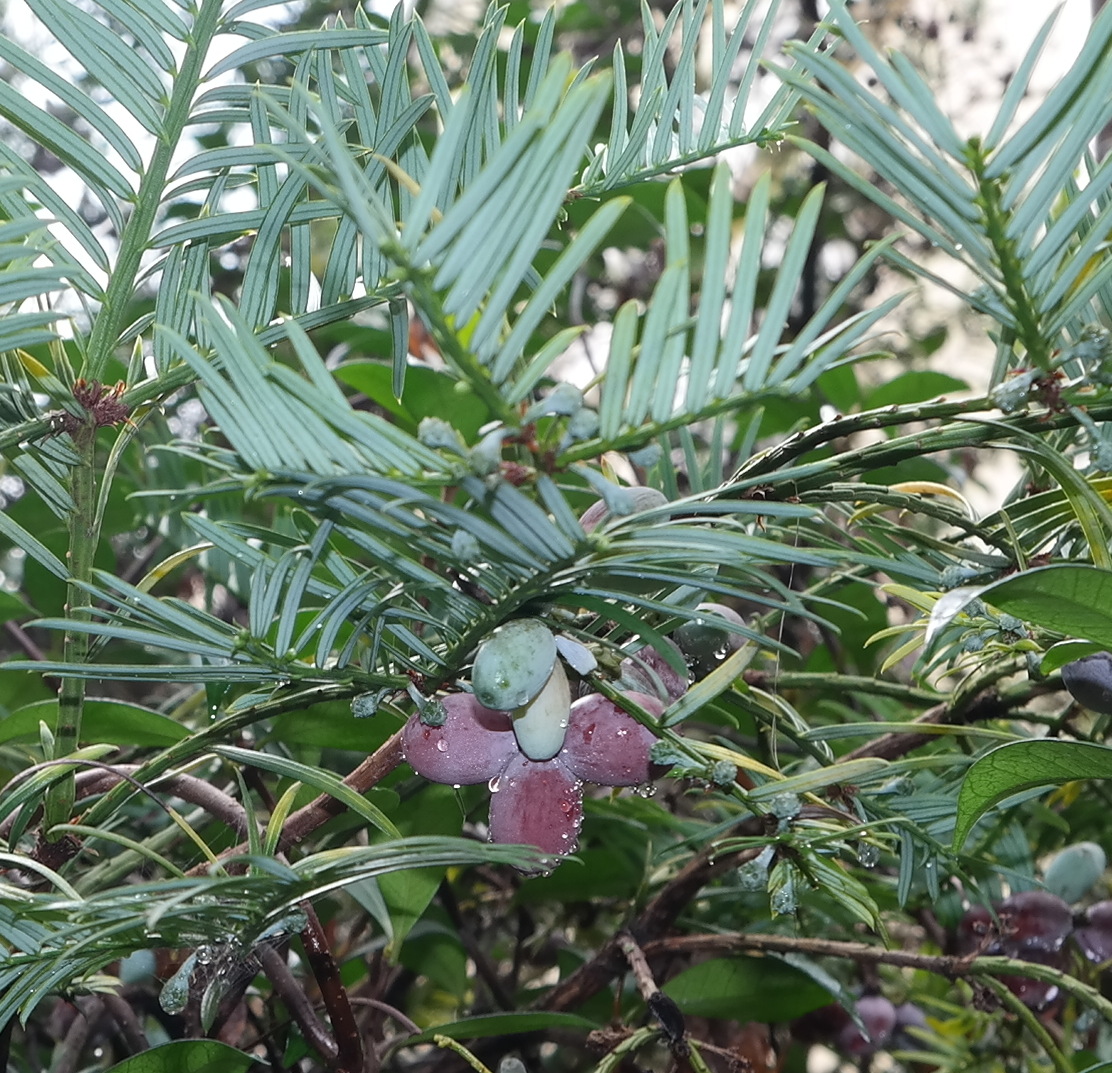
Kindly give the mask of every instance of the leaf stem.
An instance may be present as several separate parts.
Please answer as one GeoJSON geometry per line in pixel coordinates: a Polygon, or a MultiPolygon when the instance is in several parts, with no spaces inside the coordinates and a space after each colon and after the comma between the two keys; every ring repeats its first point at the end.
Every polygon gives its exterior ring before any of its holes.
{"type": "Polygon", "coordinates": [[[173,80],[172,93],[164,116],[163,129],[157,140],[149,163],[141,179],[134,210],[121,235],[118,258],[108,282],[103,303],[93,324],[86,353],[84,374],[87,379],[102,379],[116,348],[128,314],[143,256],[147,250],[173,157],[189,118],[194,95],[201,81],[202,67],[219,26],[223,0],[202,0],[193,25],[181,69],[173,80]]]}
{"type": "Polygon", "coordinates": [[[1004,290],[1003,300],[1015,319],[1016,332],[1027,353],[1029,363],[1042,371],[1050,371],[1050,352],[1045,335],[1040,326],[1038,311],[1028,291],[1020,259],[1016,251],[1015,242],[1007,236],[1008,214],[1002,203],[1003,188],[1001,182],[985,178],[986,154],[978,139],[971,139],[966,148],[966,162],[976,182],[978,192],[974,201],[980,211],[985,233],[994,251],[1004,290]]]}
{"type": "MultiPolygon", "coordinates": [[[[70,473],[70,492],[73,506],[67,518],[70,576],[67,585],[67,619],[74,623],[88,622],[91,617],[91,593],[88,589],[98,537],[96,518],[97,497],[94,470],[96,427],[91,419],[72,435],[78,458],[70,473]]],[[[64,677],[60,685],[57,722],[54,731],[54,758],[67,756],[78,747],[86,688],[86,679],[64,677]]],[[[75,798],[74,776],[72,772],[49,788],[44,801],[44,828],[48,833],[53,826],[70,820],[75,798]]],[[[89,634],[84,629],[66,629],[63,641],[63,658],[70,663],[85,663],[88,654],[89,634]]],[[[59,833],[52,840],[66,836],[63,831],[59,833]]]]}
{"type": "Polygon", "coordinates": [[[1012,1012],[1041,1047],[1051,1061],[1057,1073],[1073,1073],[1073,1066],[1063,1054],[1037,1015],[1002,982],[990,976],[982,977],[982,983],[992,991],[1000,1002],[1012,1012]]]}

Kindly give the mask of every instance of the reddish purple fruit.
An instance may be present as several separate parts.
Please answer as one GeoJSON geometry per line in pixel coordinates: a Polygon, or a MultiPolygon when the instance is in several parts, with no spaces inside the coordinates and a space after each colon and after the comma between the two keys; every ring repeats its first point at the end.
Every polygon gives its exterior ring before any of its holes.
{"type": "Polygon", "coordinates": [[[1094,904],[1087,911],[1085,924],[1072,933],[1078,947],[1087,959],[1099,964],[1112,960],[1112,901],[1105,900],[1094,904]]]}
{"type": "Polygon", "coordinates": [[[1011,956],[1028,957],[1033,950],[1053,952],[1060,949],[1073,928],[1072,914],[1068,905],[1058,896],[1042,890],[1033,890],[1016,893],[996,906],[1002,944],[1005,953],[1011,956]]]}
{"type": "Polygon", "coordinates": [[[511,757],[518,751],[508,713],[485,708],[469,692],[448,695],[440,701],[446,712],[445,722],[439,727],[429,726],[412,717],[403,728],[402,746],[404,757],[417,773],[435,782],[464,785],[486,782],[503,770],[511,757]]]}
{"type": "Polygon", "coordinates": [[[888,999],[880,995],[863,995],[856,1003],[858,1015],[866,1031],[864,1035],[856,1023],[851,1021],[842,1027],[834,1041],[835,1048],[849,1055],[858,1056],[870,1054],[886,1045],[891,1038],[897,1023],[896,1009],[888,999]]]}
{"type": "Polygon", "coordinates": [[[1112,714],[1112,653],[1098,652],[1065,665],[1061,670],[1062,679],[1067,689],[1078,703],[1097,714],[1112,714]]]}
{"type": "Polygon", "coordinates": [[[958,926],[957,937],[957,952],[962,955],[979,954],[999,954],[1001,950],[997,925],[992,912],[988,907],[981,905],[972,905],[963,915],[958,926]]]}
{"type": "Polygon", "coordinates": [[[512,758],[500,776],[491,782],[492,792],[489,817],[491,841],[507,844],[518,843],[532,844],[546,854],[559,856],[575,851],[582,818],[582,782],[556,761],[533,762],[521,755],[512,758]]]}
{"type": "Polygon", "coordinates": [[[905,1002],[896,1007],[896,1029],[893,1035],[893,1049],[912,1049],[922,1046],[921,1042],[911,1030],[931,1031],[923,1010],[913,1002],[905,1002]]]}
{"type": "MultiPolygon", "coordinates": [[[[1060,991],[1056,984],[1019,975],[999,977],[1001,983],[1005,984],[1025,1005],[1035,1011],[1040,1012],[1046,1009],[1059,997],[1060,991]]],[[[1063,970],[1069,962],[1064,950],[1050,950],[1030,947],[1022,954],[1023,960],[1063,970]]]]}
{"type": "MultiPolygon", "coordinates": [[[[632,691],[660,698],[671,704],[686,692],[689,685],[687,675],[677,672],[657,647],[646,645],[634,655],[624,659],[620,666],[622,685],[632,691]]],[[[667,646],[675,662],[680,666],[686,666],[679,649],[670,642],[662,639],[661,643],[667,646]]]]}
{"type": "MultiPolygon", "coordinates": [[[[579,699],[572,705],[563,749],[559,757],[568,769],[581,779],[610,786],[629,786],[648,782],[652,773],[649,752],[656,739],[653,733],[613,702],[597,693],[579,699]]],[[[655,716],[662,713],[665,705],[654,697],[639,693],[630,693],[631,699],[655,716]]]]}

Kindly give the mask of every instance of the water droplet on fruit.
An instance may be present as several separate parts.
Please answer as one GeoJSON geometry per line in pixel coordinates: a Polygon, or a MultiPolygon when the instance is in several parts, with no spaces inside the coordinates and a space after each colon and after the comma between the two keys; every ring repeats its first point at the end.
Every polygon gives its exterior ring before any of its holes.
{"type": "Polygon", "coordinates": [[[489,780],[488,784],[488,788],[491,793],[496,793],[500,790],[501,777],[500,775],[496,775],[489,780]]]}
{"type": "MultiPolygon", "coordinates": [[[[446,753],[448,748],[448,743],[442,739],[437,741],[436,746],[437,751],[442,753],[446,753]]],[[[429,732],[426,731],[426,738],[429,732]]]]}

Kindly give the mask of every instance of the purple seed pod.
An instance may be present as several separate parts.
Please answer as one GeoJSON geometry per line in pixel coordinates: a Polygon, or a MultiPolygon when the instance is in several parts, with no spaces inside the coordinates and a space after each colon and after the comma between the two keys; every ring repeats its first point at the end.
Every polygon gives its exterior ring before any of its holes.
{"type": "MultiPolygon", "coordinates": [[[[650,487],[635,486],[615,490],[625,493],[622,504],[626,509],[617,511],[623,515],[638,513],[662,506],[668,502],[667,497],[657,489],[650,487]]],[[[605,500],[601,499],[590,506],[580,517],[580,524],[586,533],[592,532],[615,513],[605,500]]]]}
{"type": "MultiPolygon", "coordinates": [[[[675,701],[688,690],[688,676],[679,674],[656,646],[645,645],[635,655],[624,658],[620,665],[620,688],[660,698],[668,703],[675,701]]],[[[669,641],[662,639],[662,643],[668,646],[679,664],[685,665],[680,651],[669,641]]]]}
{"type": "MultiPolygon", "coordinates": [[[[575,702],[571,707],[566,738],[559,759],[573,774],[584,780],[608,786],[626,786],[639,785],[649,781],[653,774],[650,751],[656,739],[652,732],[624,711],[615,703],[599,694],[591,694],[575,702]]],[[[664,710],[663,704],[655,697],[631,692],[630,697],[645,710],[658,715],[664,710]]]]}
{"type": "Polygon", "coordinates": [[[435,782],[468,785],[486,782],[502,771],[518,749],[509,714],[482,707],[471,693],[458,693],[445,697],[439,702],[447,714],[441,726],[428,726],[415,716],[408,721],[403,729],[402,747],[405,758],[418,774],[435,782]]]}
{"type": "Polygon", "coordinates": [[[956,940],[957,950],[960,955],[983,954],[997,955],[1001,953],[997,923],[992,912],[986,905],[972,905],[963,915],[958,926],[956,940]]]}
{"type": "Polygon", "coordinates": [[[866,1055],[883,1048],[889,1041],[896,1027],[897,1020],[895,1006],[882,995],[863,995],[856,1003],[857,1013],[867,1033],[863,1034],[860,1027],[852,1021],[843,1026],[835,1039],[835,1047],[844,1053],[855,1056],[866,1055]]]}
{"type": "Polygon", "coordinates": [[[582,782],[557,761],[534,762],[519,754],[512,758],[502,773],[489,784],[492,790],[489,819],[491,841],[505,844],[522,843],[535,845],[545,854],[561,856],[575,851],[582,819],[582,782]]]}
{"type": "Polygon", "coordinates": [[[1004,952],[1009,956],[1029,958],[1032,951],[1056,952],[1060,949],[1073,928],[1072,913],[1068,905],[1058,896],[1042,890],[1018,892],[995,906],[1000,926],[1001,941],[1004,952]]]}
{"type": "Polygon", "coordinates": [[[1080,705],[1098,714],[1112,714],[1112,653],[1098,652],[1065,665],[1061,669],[1062,680],[1069,692],[1080,705]]]}
{"type": "Polygon", "coordinates": [[[1073,933],[1073,937],[1078,947],[1087,959],[1099,964],[1112,960],[1112,901],[1105,900],[1091,905],[1086,913],[1084,926],[1077,928],[1073,933]]]}
{"type": "MultiPolygon", "coordinates": [[[[1056,984],[1019,975],[998,977],[1027,1007],[1038,1012],[1045,1010],[1059,997],[1060,991],[1056,984]]],[[[1023,955],[1024,960],[1058,969],[1065,969],[1068,964],[1068,956],[1065,950],[1049,950],[1031,947],[1023,955]]]]}

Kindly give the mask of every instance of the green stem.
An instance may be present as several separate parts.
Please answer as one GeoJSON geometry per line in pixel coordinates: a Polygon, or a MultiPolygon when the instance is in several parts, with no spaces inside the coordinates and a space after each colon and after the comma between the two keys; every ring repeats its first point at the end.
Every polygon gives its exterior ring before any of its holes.
{"type": "MultiPolygon", "coordinates": [[[[70,489],[73,506],[68,518],[69,558],[70,578],[68,582],[66,612],[68,620],[75,623],[88,622],[91,616],[91,594],[81,583],[90,581],[97,540],[96,510],[97,498],[94,471],[96,428],[91,422],[74,433],[73,440],[79,459],[70,474],[70,489]]],[[[67,756],[78,747],[86,684],[84,679],[64,678],[60,687],[58,716],[54,738],[54,757],[67,756]]],[[[52,785],[47,792],[44,804],[44,829],[48,832],[53,825],[70,820],[75,797],[73,772],[52,785]]],[[[67,629],[63,642],[63,659],[70,663],[84,663],[88,654],[89,635],[81,630],[67,629]]]]}
{"type": "MultiPolygon", "coordinates": [[[[218,29],[222,0],[202,0],[182,67],[174,81],[162,132],[155,145],[150,164],[141,179],[134,210],[121,236],[119,254],[90,334],[85,363],[85,377],[100,380],[114,354],[129,311],[142,258],[148,247],[174,153],[187,123],[209,45],[218,29]]],[[[67,588],[67,617],[74,623],[88,622],[91,616],[91,596],[86,586],[91,580],[94,557],[100,536],[95,475],[96,425],[91,415],[87,424],[72,435],[79,460],[71,471],[70,486],[73,505],[68,521],[70,579],[67,588]]],[[[69,755],[79,744],[86,687],[85,679],[66,678],[61,685],[54,748],[55,757],[69,755]]],[[[74,802],[74,783],[72,775],[56,783],[48,792],[44,804],[45,830],[69,820],[74,802]]],[[[89,652],[89,635],[77,629],[67,631],[63,643],[64,659],[71,664],[85,663],[89,652]]]]}
{"type": "Polygon", "coordinates": [[[973,174],[978,190],[975,202],[980,210],[986,235],[995,253],[1004,289],[1003,299],[1014,317],[1017,336],[1026,350],[1029,363],[1045,372],[1050,368],[1050,351],[1040,326],[1039,313],[1029,293],[1014,241],[1007,236],[1008,213],[1002,205],[1002,183],[985,178],[986,157],[978,140],[972,140],[967,147],[966,162],[973,174]]]}
{"type": "Polygon", "coordinates": [[[1042,1048],[1051,1061],[1057,1073],[1074,1073],[1074,1067],[1058,1047],[1048,1031],[1034,1011],[1027,1006],[1000,981],[990,976],[986,976],[982,978],[983,984],[993,991],[999,1001],[1005,1006],[1021,1021],[1025,1028],[1042,1048]]]}
{"type": "Polygon", "coordinates": [[[482,1063],[479,1059],[460,1043],[448,1036],[438,1034],[433,1037],[434,1044],[440,1048],[450,1050],[462,1058],[465,1063],[478,1073],[491,1073],[488,1067],[482,1063]]]}
{"type": "Polygon", "coordinates": [[[161,134],[157,140],[150,162],[141,179],[133,212],[121,236],[118,258],[110,277],[103,302],[91,331],[85,362],[85,376],[89,379],[102,379],[116,348],[128,314],[143,256],[148,248],[158,209],[162,201],[171,163],[190,115],[194,96],[201,80],[202,70],[211,42],[219,28],[222,0],[203,0],[195,18],[181,70],[176,75],[161,134]]]}
{"type": "Polygon", "coordinates": [[[515,427],[519,421],[518,410],[506,401],[491,380],[488,372],[461,342],[442,306],[440,299],[425,276],[416,270],[410,276],[416,305],[429,319],[431,332],[442,355],[453,369],[484,403],[492,414],[508,426],[515,427]]]}

